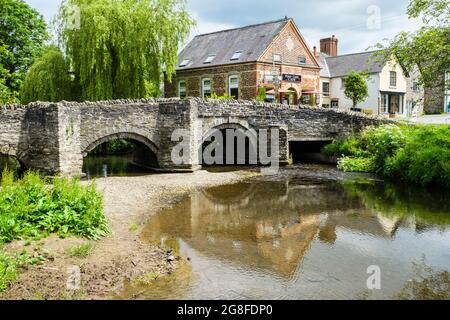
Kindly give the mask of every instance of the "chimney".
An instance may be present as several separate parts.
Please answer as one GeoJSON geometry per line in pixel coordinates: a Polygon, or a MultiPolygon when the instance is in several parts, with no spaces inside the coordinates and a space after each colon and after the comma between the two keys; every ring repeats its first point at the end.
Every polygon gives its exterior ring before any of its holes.
{"type": "Polygon", "coordinates": [[[334,34],[331,38],[327,38],[323,39],[320,40],[320,51],[332,57],[337,56],[338,54],[338,39],[337,39],[334,34]]]}
{"type": "Polygon", "coordinates": [[[317,59],[318,57],[317,51],[317,47],[315,45],[313,48],[314,57],[317,59]]]}

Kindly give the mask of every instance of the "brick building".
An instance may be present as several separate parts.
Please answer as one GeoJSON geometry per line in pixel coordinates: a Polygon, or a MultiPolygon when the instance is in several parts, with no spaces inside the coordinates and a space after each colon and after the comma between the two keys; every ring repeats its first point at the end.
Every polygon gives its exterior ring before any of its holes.
{"type": "Polygon", "coordinates": [[[259,92],[265,91],[267,100],[296,104],[301,100],[314,106],[320,99],[320,68],[317,57],[307,44],[293,20],[285,18],[281,20],[196,36],[180,54],[176,73],[171,82],[165,80],[165,97],[207,97],[214,93],[220,96],[227,95],[243,100],[251,100],[256,98],[259,92]]]}

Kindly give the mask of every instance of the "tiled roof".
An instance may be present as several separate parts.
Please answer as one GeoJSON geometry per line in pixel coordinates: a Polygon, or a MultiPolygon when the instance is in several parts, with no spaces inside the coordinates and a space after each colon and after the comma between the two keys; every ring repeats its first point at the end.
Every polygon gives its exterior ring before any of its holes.
{"type": "Polygon", "coordinates": [[[353,70],[359,73],[365,71],[369,73],[380,73],[384,66],[384,64],[376,61],[372,57],[373,51],[369,52],[365,52],[352,54],[342,55],[334,57],[325,57],[327,67],[329,68],[330,77],[341,77],[347,75],[353,70]]]}
{"type": "Polygon", "coordinates": [[[257,61],[273,40],[286,25],[290,19],[284,19],[265,23],[211,33],[196,36],[179,55],[178,70],[228,64],[242,62],[252,62],[257,61]],[[242,52],[238,60],[231,60],[233,56],[237,52],[242,52]],[[209,63],[204,62],[211,55],[215,55],[214,59],[209,63]],[[181,66],[183,62],[188,62],[186,66],[181,66]]]}

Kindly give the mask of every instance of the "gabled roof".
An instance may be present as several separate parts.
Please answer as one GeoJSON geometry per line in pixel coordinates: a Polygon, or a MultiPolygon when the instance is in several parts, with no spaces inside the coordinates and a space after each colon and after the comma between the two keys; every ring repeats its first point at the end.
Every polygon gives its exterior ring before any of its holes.
{"type": "Polygon", "coordinates": [[[324,53],[319,53],[318,61],[321,68],[320,75],[320,77],[324,77],[329,78],[331,77],[330,71],[326,60],[329,56],[324,53]]]}
{"type": "Polygon", "coordinates": [[[178,60],[178,68],[179,70],[220,65],[257,61],[274,39],[290,21],[288,18],[280,20],[238,28],[200,35],[196,36],[179,55],[178,60]],[[232,56],[238,51],[242,52],[238,60],[231,60],[232,56]],[[208,56],[215,55],[214,60],[210,63],[204,63],[208,56]],[[185,67],[180,67],[181,62],[189,60],[189,63],[185,67]]]}
{"type": "Polygon", "coordinates": [[[353,70],[359,73],[365,71],[369,73],[380,73],[385,65],[379,62],[375,61],[372,55],[374,51],[370,52],[365,52],[352,54],[342,55],[334,57],[329,57],[325,55],[326,65],[329,70],[330,76],[331,78],[338,77],[342,77],[347,75],[353,70]]]}

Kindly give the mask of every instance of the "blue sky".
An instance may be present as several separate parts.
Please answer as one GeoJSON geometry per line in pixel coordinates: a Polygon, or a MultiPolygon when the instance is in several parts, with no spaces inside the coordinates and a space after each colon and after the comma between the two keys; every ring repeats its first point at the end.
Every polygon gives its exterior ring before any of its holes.
{"type": "MultiPolygon", "coordinates": [[[[409,0],[276,0],[187,0],[188,10],[197,21],[197,27],[192,32],[191,37],[198,34],[263,22],[280,19],[286,16],[293,17],[310,46],[319,45],[320,38],[336,35],[339,40],[339,53],[344,54],[362,51],[384,39],[393,37],[402,30],[414,30],[420,27],[420,21],[408,19],[405,13],[409,0]]],[[[60,0],[24,0],[43,14],[47,22],[56,13],[60,0]]]]}

